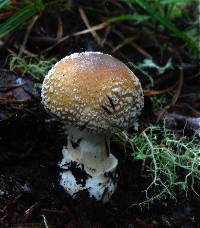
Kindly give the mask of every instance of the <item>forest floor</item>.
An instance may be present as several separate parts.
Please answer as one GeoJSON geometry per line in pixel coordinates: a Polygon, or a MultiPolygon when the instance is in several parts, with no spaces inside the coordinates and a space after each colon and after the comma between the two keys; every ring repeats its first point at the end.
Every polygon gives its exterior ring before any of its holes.
{"type": "MultiPolygon", "coordinates": [[[[200,172],[199,168],[200,154],[200,83],[199,60],[195,45],[182,34],[174,32],[152,16],[152,11],[146,11],[138,6],[110,0],[106,3],[72,3],[68,0],[68,5],[49,4],[43,12],[34,14],[28,21],[4,36],[1,36],[2,28],[0,23],[0,202],[0,227],[123,227],[200,227],[200,198],[197,193],[200,188],[200,172]],[[66,144],[66,136],[62,127],[62,123],[50,116],[43,108],[40,96],[41,84],[46,73],[56,61],[69,54],[82,51],[99,51],[110,54],[121,60],[131,68],[141,81],[145,97],[145,106],[139,121],[140,127],[138,132],[128,131],[114,136],[111,145],[111,151],[119,160],[119,180],[117,190],[108,203],[104,204],[88,198],[88,194],[84,191],[73,200],[59,185],[59,174],[58,163],[61,159],[62,146],[66,144]],[[153,146],[161,148],[161,152],[171,154],[170,160],[165,160],[165,156],[156,155],[156,161],[160,169],[159,178],[156,183],[152,183],[156,171],[151,155],[147,159],[140,140],[144,140],[144,131],[151,141],[153,146]],[[168,164],[176,159],[176,152],[178,159],[171,168],[168,164]],[[149,199],[144,193],[151,186],[149,199]],[[165,128],[170,132],[165,139],[165,128]],[[177,143],[169,146],[170,140],[177,143]],[[151,131],[155,126],[157,130],[151,131]]],[[[176,25],[187,33],[191,32],[194,38],[196,27],[190,28],[189,19],[196,24],[196,6],[194,0],[194,4],[179,5],[182,10],[178,16],[171,15],[171,22],[176,21],[176,25]],[[187,15],[188,11],[193,11],[193,15],[187,15]]],[[[0,10],[0,18],[6,21],[10,17],[25,6],[19,1],[13,1],[14,7],[0,10]]],[[[166,5],[161,7],[166,11],[170,9],[171,5],[166,5]]],[[[150,151],[149,145],[145,144],[146,151],[150,151]]]]}

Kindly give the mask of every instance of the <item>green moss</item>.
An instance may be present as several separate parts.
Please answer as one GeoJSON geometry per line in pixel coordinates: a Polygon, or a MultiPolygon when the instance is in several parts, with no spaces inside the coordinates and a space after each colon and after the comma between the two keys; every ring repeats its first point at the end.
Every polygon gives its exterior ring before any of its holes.
{"type": "Polygon", "coordinates": [[[19,57],[15,54],[13,54],[8,57],[8,62],[10,70],[13,71],[17,69],[17,68],[22,70],[22,76],[27,76],[32,78],[40,82],[42,82],[42,81],[44,77],[50,69],[57,61],[55,58],[47,59],[43,58],[45,57],[40,57],[39,59],[35,58],[29,58],[25,57],[23,58],[19,57]]]}
{"type": "Polygon", "coordinates": [[[139,135],[128,136],[127,133],[123,132],[116,135],[116,139],[130,148],[132,152],[132,158],[135,160],[142,160],[143,173],[150,182],[149,186],[144,190],[146,198],[141,202],[132,204],[139,206],[144,206],[155,201],[167,196],[175,199],[177,190],[179,191],[183,191],[187,194],[189,189],[198,194],[194,188],[199,184],[200,178],[200,146],[195,141],[195,135],[191,141],[185,136],[183,131],[181,135],[176,135],[173,131],[168,129],[163,126],[150,126],[139,135]]]}

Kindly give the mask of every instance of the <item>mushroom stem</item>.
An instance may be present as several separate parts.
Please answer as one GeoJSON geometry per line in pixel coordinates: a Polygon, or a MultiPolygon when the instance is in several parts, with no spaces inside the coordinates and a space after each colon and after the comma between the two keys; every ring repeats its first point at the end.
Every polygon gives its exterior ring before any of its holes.
{"type": "Polygon", "coordinates": [[[86,130],[82,130],[82,131],[77,128],[71,127],[67,127],[68,143],[66,147],[63,147],[63,158],[59,166],[62,168],[60,184],[66,189],[69,194],[75,197],[77,193],[83,190],[87,190],[90,196],[95,198],[104,202],[108,201],[111,196],[114,192],[116,188],[117,182],[117,177],[116,170],[118,161],[112,154],[108,153],[107,149],[108,145],[108,140],[110,137],[103,134],[98,134],[89,132],[86,130]]]}

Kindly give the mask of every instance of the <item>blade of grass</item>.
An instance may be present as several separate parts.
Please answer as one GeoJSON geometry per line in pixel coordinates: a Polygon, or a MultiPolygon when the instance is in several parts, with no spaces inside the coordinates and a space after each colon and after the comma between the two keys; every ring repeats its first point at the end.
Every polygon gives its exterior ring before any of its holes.
{"type": "Polygon", "coordinates": [[[124,21],[129,21],[133,20],[138,22],[142,22],[147,20],[151,17],[144,15],[135,14],[133,15],[122,15],[114,17],[110,18],[112,19],[107,20],[108,23],[116,23],[124,21]]]}
{"type": "Polygon", "coordinates": [[[191,0],[163,0],[159,2],[162,4],[170,4],[174,3],[177,4],[182,3],[187,4],[185,3],[190,3],[191,0]]]}
{"type": "Polygon", "coordinates": [[[14,15],[6,21],[4,23],[0,24],[0,38],[4,37],[6,35],[14,30],[20,26],[28,20],[35,15],[36,11],[34,7],[35,6],[28,6],[21,9],[14,15]]]}
{"type": "Polygon", "coordinates": [[[36,2],[38,3],[28,5],[21,9],[20,9],[12,16],[4,22],[0,24],[0,38],[4,37],[4,36],[13,31],[17,28],[19,27],[26,22],[35,15],[39,12],[43,10],[44,9],[44,5],[42,1],[40,0],[36,2]]]}
{"type": "Polygon", "coordinates": [[[165,17],[160,15],[152,6],[151,4],[144,0],[125,0],[123,1],[129,4],[134,3],[135,3],[145,10],[149,15],[155,19],[166,28],[172,32],[175,36],[183,41],[188,45],[192,47],[194,49],[198,51],[200,51],[200,50],[197,43],[189,36],[185,33],[183,32],[174,25],[170,20],[165,17]]]}
{"type": "Polygon", "coordinates": [[[1,2],[0,3],[0,9],[2,9],[6,6],[8,5],[6,4],[10,4],[10,1],[9,0],[5,0],[1,2]]]}

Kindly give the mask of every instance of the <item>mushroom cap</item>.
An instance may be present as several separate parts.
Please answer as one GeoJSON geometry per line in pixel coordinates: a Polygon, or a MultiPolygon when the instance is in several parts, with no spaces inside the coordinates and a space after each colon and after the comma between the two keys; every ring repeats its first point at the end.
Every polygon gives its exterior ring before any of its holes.
{"type": "Polygon", "coordinates": [[[84,128],[98,132],[113,132],[135,126],[137,122],[137,117],[140,113],[143,106],[143,92],[139,80],[127,66],[123,63],[110,55],[97,52],[84,52],[80,53],[75,53],[65,57],[54,65],[45,78],[42,87],[42,102],[47,109],[61,119],[68,125],[84,128]]]}

